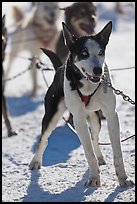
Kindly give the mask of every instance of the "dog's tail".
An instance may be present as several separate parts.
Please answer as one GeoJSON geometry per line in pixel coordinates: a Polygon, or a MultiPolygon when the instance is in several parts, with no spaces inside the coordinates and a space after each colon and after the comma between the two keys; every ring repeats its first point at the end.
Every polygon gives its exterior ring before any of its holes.
{"type": "Polygon", "coordinates": [[[23,13],[20,8],[19,8],[15,6],[12,7],[12,12],[14,20],[15,23],[16,21],[16,23],[22,20],[24,16],[23,13]]]}
{"type": "Polygon", "coordinates": [[[52,63],[55,69],[56,70],[63,65],[59,57],[52,51],[48,49],[42,48],[41,48],[44,53],[48,56],[52,63]]]}

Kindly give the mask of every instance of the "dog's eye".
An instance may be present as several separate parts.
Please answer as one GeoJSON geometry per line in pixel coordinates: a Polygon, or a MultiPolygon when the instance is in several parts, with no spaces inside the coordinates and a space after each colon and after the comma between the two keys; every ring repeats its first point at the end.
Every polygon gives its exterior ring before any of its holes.
{"type": "Polygon", "coordinates": [[[89,55],[87,50],[83,50],[82,53],[82,54],[84,57],[88,57],[89,55]]]}
{"type": "Polygon", "coordinates": [[[100,50],[98,54],[100,55],[98,56],[103,56],[105,54],[104,50],[100,50]]]}

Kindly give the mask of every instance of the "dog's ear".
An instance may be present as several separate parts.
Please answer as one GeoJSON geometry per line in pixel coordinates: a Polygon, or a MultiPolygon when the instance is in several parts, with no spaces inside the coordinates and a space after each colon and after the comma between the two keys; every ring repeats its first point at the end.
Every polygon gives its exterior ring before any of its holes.
{"type": "Polygon", "coordinates": [[[2,25],[5,25],[5,13],[2,18],[2,25]]]}
{"type": "Polygon", "coordinates": [[[74,43],[76,42],[77,38],[74,34],[73,35],[67,26],[64,22],[62,22],[63,32],[64,39],[65,43],[65,46],[66,44],[69,49],[71,52],[71,49],[74,43]]]}
{"type": "Polygon", "coordinates": [[[112,29],[112,21],[110,21],[96,36],[103,45],[104,46],[106,46],[108,43],[109,39],[112,29]]]}

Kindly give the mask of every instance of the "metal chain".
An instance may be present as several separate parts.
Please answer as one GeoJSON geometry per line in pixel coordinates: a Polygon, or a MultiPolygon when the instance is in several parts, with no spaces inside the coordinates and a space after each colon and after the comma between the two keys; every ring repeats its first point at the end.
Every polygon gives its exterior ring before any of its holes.
{"type": "Polygon", "coordinates": [[[38,58],[34,57],[30,58],[27,58],[19,56],[21,58],[26,59],[31,61],[31,63],[29,67],[25,70],[24,70],[16,75],[10,78],[4,79],[3,78],[3,82],[12,81],[14,79],[15,79],[24,74],[28,71],[32,69],[33,69],[34,65],[37,69],[42,69],[42,71],[53,71],[53,69],[49,68],[44,66],[45,64],[41,62],[38,58]],[[42,67],[43,65],[43,69],[42,67]]]}
{"type": "Polygon", "coordinates": [[[112,85],[110,81],[108,83],[107,76],[108,78],[108,73],[109,73],[107,64],[105,62],[104,71],[104,75],[102,77],[102,82],[104,82],[104,86],[107,90],[107,86],[108,87],[112,88],[115,94],[118,95],[120,95],[124,98],[122,99],[128,102],[133,105],[135,105],[135,101],[134,101],[127,95],[123,93],[124,92],[118,89],[115,89],[112,85]]]}
{"type": "Polygon", "coordinates": [[[25,70],[24,70],[16,75],[10,78],[9,78],[3,80],[4,82],[9,81],[10,81],[17,78],[25,73],[31,69],[33,69],[31,68],[35,65],[36,61],[36,59],[34,56],[33,58],[29,58],[27,59],[31,61],[31,62],[30,66],[25,70]]]}
{"type": "Polygon", "coordinates": [[[123,91],[119,90],[120,89],[115,89],[110,82],[107,82],[108,87],[111,87],[114,91],[116,95],[120,95],[124,98],[122,99],[128,102],[133,105],[135,105],[135,101],[132,100],[129,96],[124,94],[123,91]]]}

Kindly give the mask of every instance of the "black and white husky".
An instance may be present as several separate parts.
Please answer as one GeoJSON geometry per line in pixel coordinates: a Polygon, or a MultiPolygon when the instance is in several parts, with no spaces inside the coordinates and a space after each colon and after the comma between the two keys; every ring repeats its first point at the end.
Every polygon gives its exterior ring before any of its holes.
{"type": "MultiPolygon", "coordinates": [[[[59,68],[56,73],[53,82],[48,90],[45,100],[45,114],[42,121],[42,135],[35,155],[29,166],[31,170],[41,168],[43,153],[48,143],[48,138],[56,126],[58,121],[64,112],[66,108],[72,113],[75,128],[79,138],[83,146],[90,170],[90,175],[89,179],[86,183],[86,187],[90,185],[96,187],[100,186],[100,180],[99,165],[105,164],[103,156],[99,148],[98,141],[98,137],[100,129],[100,123],[97,112],[100,108],[102,110],[106,118],[108,126],[108,130],[112,146],[114,157],[114,162],[116,174],[120,185],[123,186],[128,186],[134,183],[127,177],[123,162],[120,140],[120,133],[118,116],[115,108],[116,106],[116,99],[112,89],[109,86],[106,94],[103,88],[104,86],[101,79],[104,74],[105,64],[105,50],[108,43],[112,28],[112,22],[109,22],[96,36],[86,36],[78,38],[77,36],[71,34],[71,32],[67,26],[63,23],[63,30],[65,42],[69,49],[70,53],[66,64],[59,68]],[[90,125],[93,134],[88,130],[90,125]]],[[[42,50],[48,55],[55,66],[60,66],[61,63],[57,56],[53,52],[46,50],[42,50]]],[[[111,78],[108,69],[105,71],[107,81],[111,83],[111,78]]]]}

